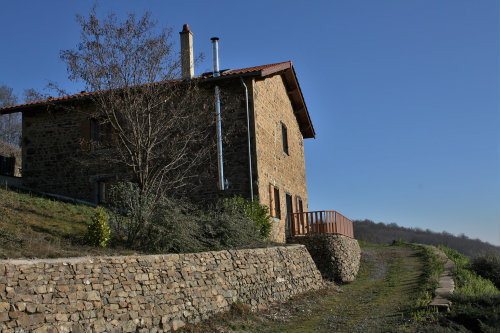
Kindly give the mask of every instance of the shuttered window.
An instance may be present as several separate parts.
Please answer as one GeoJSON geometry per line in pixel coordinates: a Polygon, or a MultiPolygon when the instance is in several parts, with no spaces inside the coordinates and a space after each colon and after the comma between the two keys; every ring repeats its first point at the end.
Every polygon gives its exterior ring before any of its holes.
{"type": "Polygon", "coordinates": [[[279,189],[271,184],[270,185],[270,215],[273,217],[277,218],[281,218],[280,202],[280,198],[279,189]]]}
{"type": "Polygon", "coordinates": [[[82,121],[81,126],[81,144],[82,150],[87,151],[99,149],[109,148],[111,146],[116,146],[117,139],[117,135],[113,133],[112,128],[110,123],[102,123],[97,119],[93,118],[89,118],[82,121]]]}

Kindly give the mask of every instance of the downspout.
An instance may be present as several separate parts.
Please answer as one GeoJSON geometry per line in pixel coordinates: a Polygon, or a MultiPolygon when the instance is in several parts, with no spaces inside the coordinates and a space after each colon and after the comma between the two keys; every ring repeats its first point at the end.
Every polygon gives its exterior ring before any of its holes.
{"type": "Polygon", "coordinates": [[[249,165],[249,170],[250,188],[251,200],[252,202],[254,200],[253,189],[252,164],[251,151],[251,142],[250,131],[249,110],[249,104],[248,89],[242,77],[240,75],[240,78],[241,82],[244,87],[245,91],[246,103],[247,128],[248,149],[249,165]]]}
{"type": "MultiPolygon", "coordinates": [[[[216,111],[216,121],[217,141],[218,163],[218,186],[219,190],[225,190],[224,178],[223,173],[223,160],[222,147],[221,124],[220,101],[219,85],[215,85],[216,111]]],[[[220,77],[219,69],[218,48],[218,37],[212,37],[213,53],[213,77],[220,77]]]]}

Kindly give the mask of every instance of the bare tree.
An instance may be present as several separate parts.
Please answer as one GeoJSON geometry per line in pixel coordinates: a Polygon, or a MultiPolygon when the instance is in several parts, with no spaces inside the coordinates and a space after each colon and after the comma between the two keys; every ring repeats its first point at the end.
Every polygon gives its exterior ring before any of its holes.
{"type": "MultiPolygon", "coordinates": [[[[3,148],[8,147],[13,149],[19,146],[22,127],[21,122],[21,117],[20,113],[13,113],[9,114],[0,116],[0,143],[3,148]]],[[[17,97],[13,93],[13,89],[3,84],[0,88],[0,108],[9,106],[14,105],[18,102],[17,97]]]]}
{"type": "Polygon", "coordinates": [[[27,103],[39,101],[46,99],[49,96],[46,96],[38,91],[32,88],[28,88],[30,89],[24,89],[23,95],[25,103],[26,102],[27,103]]]}
{"type": "Polygon", "coordinates": [[[90,95],[96,110],[92,116],[98,123],[100,134],[94,136],[88,144],[99,149],[109,148],[101,157],[125,171],[122,175],[137,184],[141,193],[146,191],[156,197],[179,192],[199,176],[215,144],[214,139],[214,113],[209,111],[213,106],[211,95],[192,80],[179,80],[180,60],[172,41],[173,29],[158,29],[149,12],[139,18],[130,13],[124,21],[119,21],[113,13],[100,20],[93,8],[88,17],[76,16],[81,28],[81,39],[76,49],[61,51],[61,59],[66,63],[70,78],[84,83],[87,91],[95,93],[90,95]]]}

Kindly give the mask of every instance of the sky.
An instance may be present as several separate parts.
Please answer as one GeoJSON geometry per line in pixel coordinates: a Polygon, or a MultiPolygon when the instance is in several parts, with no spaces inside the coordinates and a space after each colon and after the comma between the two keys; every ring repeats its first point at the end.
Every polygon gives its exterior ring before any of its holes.
{"type": "Polygon", "coordinates": [[[152,0],[88,1],[84,0],[36,1],[3,1],[0,13],[0,84],[8,85],[20,96],[25,88],[44,89],[48,82],[55,82],[70,92],[80,92],[82,85],[68,80],[65,65],[59,59],[59,50],[76,48],[79,38],[79,27],[75,20],[75,14],[87,15],[95,2],[100,16],[112,12],[121,17],[130,11],[141,15],[148,9],[161,26],[172,27],[176,38],[184,23],[188,23],[194,34],[194,53],[203,52],[207,58],[195,68],[195,75],[212,70],[210,37],[219,36],[220,67],[234,69],[292,60],[317,136],[305,141],[309,210],[336,210],[352,219],[364,219],[468,236],[500,246],[500,131],[499,0],[416,0],[244,1],[168,1],[152,0]]]}

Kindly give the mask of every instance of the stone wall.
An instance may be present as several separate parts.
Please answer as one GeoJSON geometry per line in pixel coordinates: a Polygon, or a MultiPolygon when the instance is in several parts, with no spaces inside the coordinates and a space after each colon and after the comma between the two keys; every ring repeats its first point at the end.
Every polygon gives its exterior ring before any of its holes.
{"type": "Polygon", "coordinates": [[[89,181],[89,177],[97,172],[87,166],[80,163],[78,158],[82,152],[80,143],[81,137],[81,122],[89,118],[90,111],[85,111],[90,106],[83,104],[76,109],[71,111],[60,108],[53,108],[49,110],[41,108],[23,112],[22,131],[22,156],[23,186],[40,191],[69,196],[84,200],[94,202],[94,185],[89,181]]]}
{"type": "Polygon", "coordinates": [[[312,289],[319,289],[323,284],[321,276],[305,247],[298,245],[280,247],[231,251],[141,256],[32,260],[20,260],[0,261],[0,332],[28,332],[164,332],[174,330],[188,322],[192,323],[205,319],[218,312],[228,310],[233,302],[240,301],[256,309],[264,308],[274,301],[287,299],[293,295],[312,289]]]}
{"type": "Polygon", "coordinates": [[[360,263],[361,251],[357,240],[343,235],[335,234],[330,235],[308,235],[295,237],[289,240],[293,243],[297,243],[305,245],[322,275],[324,279],[333,281],[344,282],[349,282],[354,280],[359,268],[360,263]]]}
{"type": "Polygon", "coordinates": [[[294,205],[293,210],[297,212],[296,199],[301,198],[303,205],[303,210],[307,211],[308,204],[303,137],[301,132],[283,81],[279,74],[263,80],[255,81],[253,87],[257,167],[259,199],[261,203],[270,206],[270,192],[269,188],[271,184],[279,189],[280,201],[281,221],[279,225],[273,225],[274,232],[276,241],[284,242],[286,235],[286,205],[285,194],[292,195],[294,205]],[[283,151],[282,132],[282,123],[286,126],[288,135],[288,155],[283,151]]]}

